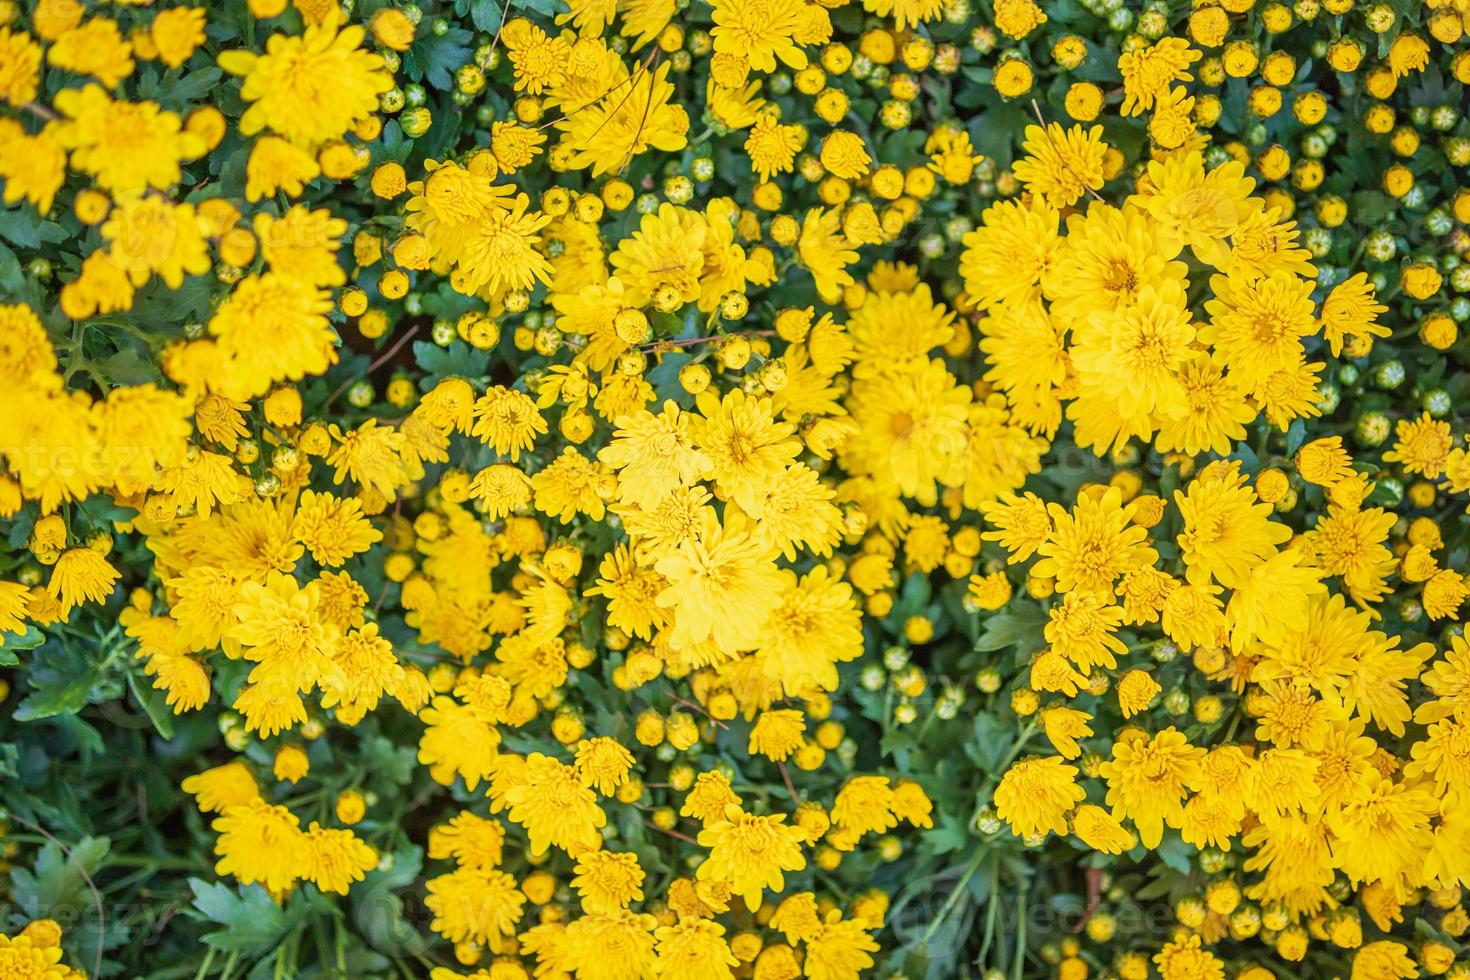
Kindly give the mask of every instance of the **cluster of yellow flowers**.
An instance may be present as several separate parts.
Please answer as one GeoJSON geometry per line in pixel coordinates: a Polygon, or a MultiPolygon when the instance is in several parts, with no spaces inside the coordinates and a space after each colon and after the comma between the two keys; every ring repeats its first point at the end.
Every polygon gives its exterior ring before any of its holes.
{"type": "MultiPolygon", "coordinates": [[[[696,13],[662,0],[408,7],[373,1],[257,0],[220,7],[0,3],[0,387],[0,519],[12,552],[0,564],[0,664],[33,690],[0,737],[126,691],[162,734],[196,717],[182,788],[217,876],[304,920],[405,873],[427,910],[412,952],[432,980],[521,978],[832,980],[1006,967],[1012,975],[1218,980],[1347,972],[1356,980],[1470,975],[1457,943],[1470,932],[1470,651],[1461,629],[1470,445],[1456,436],[1458,322],[1469,316],[1470,191],[1427,191],[1418,130],[1398,123],[1407,98],[1443,134],[1435,165],[1470,165],[1456,100],[1470,79],[1463,0],[1354,10],[1343,0],[1193,2],[1189,8],[994,0],[979,21],[957,0],[717,0],[696,13]],[[1019,937],[998,961],[994,910],[1011,886],[1025,901],[1044,855],[1087,905],[1084,936],[1019,937]],[[1342,94],[1366,100],[1354,142],[1380,138],[1390,162],[1371,192],[1324,159],[1346,117],[1284,40],[1310,30],[1342,94]],[[1386,231],[1333,241],[1351,213],[1398,206],[1454,247],[1443,257],[1386,231]],[[1172,913],[1166,936],[1118,933],[1129,873],[1161,880],[1172,913]],[[978,901],[992,918],[951,964],[921,947],[978,901]],[[914,938],[891,913],[899,893],[957,876],[914,938]],[[50,658],[83,648],[85,689],[59,696],[50,658]],[[1425,383],[1386,398],[1408,379],[1391,345],[1417,336],[1425,383]]],[[[59,926],[40,919],[0,945],[3,980],[65,980],[59,926]]],[[[388,958],[348,965],[341,933],[310,976],[378,975],[388,958]]],[[[291,976],[303,927],[258,961],[291,976]]],[[[34,781],[36,754],[0,751],[0,773],[34,781]]]]}
{"type": "Polygon", "coordinates": [[[21,978],[25,980],[82,980],[89,975],[85,971],[62,963],[63,951],[61,946],[62,930],[57,922],[47,919],[38,919],[30,922],[13,937],[0,933],[0,976],[21,978]]]}

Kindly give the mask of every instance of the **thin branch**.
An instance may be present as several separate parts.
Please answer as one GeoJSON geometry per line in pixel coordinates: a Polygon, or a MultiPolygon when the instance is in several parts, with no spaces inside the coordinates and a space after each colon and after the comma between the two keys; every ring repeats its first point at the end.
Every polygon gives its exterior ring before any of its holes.
{"type": "Polygon", "coordinates": [[[1105,199],[1095,190],[1088,185],[1072,166],[1067,158],[1064,147],[1058,146],[1049,131],[1047,123],[1043,116],[1038,102],[1034,97],[1030,103],[1044,136],[1057,152],[1059,158],[1063,165],[1072,175],[1087,194],[1091,195],[1097,201],[1105,203],[1105,199]]]}
{"type": "Polygon", "coordinates": [[[651,820],[644,820],[645,825],[664,834],[689,843],[698,846],[698,842],[693,838],[678,831],[670,830],[660,827],[651,820]]]}
{"type": "Polygon", "coordinates": [[[97,939],[92,976],[96,980],[101,974],[105,938],[106,914],[102,899],[101,893],[83,862],[75,856],[71,849],[42,826],[11,812],[9,819],[31,828],[55,845],[66,855],[68,862],[74,864],[93,896],[98,918],[97,925],[97,939]]]}
{"type": "Polygon", "coordinates": [[[795,789],[786,764],[784,760],[777,762],[778,768],[795,808],[799,809],[802,804],[800,799],[795,789]]]}
{"type": "Polygon", "coordinates": [[[722,340],[729,337],[771,337],[776,335],[776,331],[767,329],[731,333],[715,334],[699,337],[676,340],[660,340],[641,345],[636,349],[644,351],[655,351],[673,348],[692,346],[705,343],[722,340]]]}
{"type": "Polygon", "coordinates": [[[491,53],[497,50],[498,46],[508,13],[511,6],[512,0],[505,0],[501,13],[500,20],[490,46],[491,53]]]}
{"type": "Polygon", "coordinates": [[[40,103],[32,101],[26,103],[21,107],[40,118],[50,121],[57,121],[60,117],[52,110],[48,107],[40,103]]]}
{"type": "MultiPolygon", "coordinates": [[[[374,360],[362,373],[362,377],[366,377],[378,368],[392,359],[419,331],[421,325],[415,324],[383,354],[374,360]]],[[[347,380],[332,393],[323,405],[323,411],[330,407],[335,401],[339,397],[360,378],[353,378],[347,380]]]]}
{"type": "Polygon", "coordinates": [[[703,706],[688,700],[678,695],[671,690],[666,690],[666,692],[672,699],[675,703],[687,707],[704,715],[714,724],[721,729],[728,730],[729,726],[724,722],[716,718],[703,706]]]}

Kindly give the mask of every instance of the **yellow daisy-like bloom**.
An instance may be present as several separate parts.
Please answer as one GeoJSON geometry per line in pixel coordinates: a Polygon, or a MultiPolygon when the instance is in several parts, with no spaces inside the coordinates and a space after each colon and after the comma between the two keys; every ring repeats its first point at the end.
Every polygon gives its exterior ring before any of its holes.
{"type": "Polygon", "coordinates": [[[1225,242],[1253,212],[1261,208],[1260,200],[1251,196],[1255,181],[1244,176],[1244,167],[1233,160],[1206,172],[1200,152],[1173,154],[1165,160],[1152,160],[1135,202],[1152,218],[1168,258],[1172,258],[1187,244],[1201,261],[1219,268],[1227,267],[1230,255],[1225,242]]]}
{"type": "Polygon", "coordinates": [[[1419,419],[1400,420],[1397,424],[1396,441],[1392,449],[1383,455],[1384,462],[1399,462],[1407,473],[1420,474],[1429,479],[1435,479],[1443,474],[1453,443],[1452,435],[1449,423],[1442,420],[1433,420],[1426,411],[1419,419]]]}
{"type": "Polygon", "coordinates": [[[893,291],[875,289],[869,292],[860,307],[852,313],[848,329],[857,363],[854,369],[855,377],[869,377],[880,374],[897,373],[927,364],[931,350],[950,343],[954,335],[954,314],[944,304],[936,302],[927,284],[920,284],[912,288],[893,291]],[[903,324],[903,330],[893,330],[895,322],[903,324]]]}
{"type": "Polygon", "coordinates": [[[1113,634],[1123,621],[1123,610],[1110,602],[1108,595],[1080,590],[1065,593],[1063,601],[1052,609],[1043,633],[1054,652],[1072,662],[1087,676],[1096,665],[1111,669],[1116,666],[1115,655],[1126,653],[1126,644],[1113,634]]]}
{"type": "Polygon", "coordinates": [[[304,866],[300,876],[312,882],[323,892],[346,895],[351,884],[362,880],[367,872],[375,868],[379,859],[378,853],[349,830],[323,828],[313,821],[301,840],[301,849],[304,866]]]}
{"type": "Polygon", "coordinates": [[[867,173],[872,161],[861,137],[846,130],[839,130],[830,134],[823,140],[820,152],[820,159],[825,169],[834,176],[845,179],[857,179],[867,173]]]}
{"type": "Polygon", "coordinates": [[[659,605],[673,610],[674,622],[669,639],[679,649],[710,641],[727,653],[752,649],[759,643],[761,626],[781,601],[782,576],[774,563],[775,549],[739,526],[721,526],[711,511],[706,513],[697,534],[682,542],[676,550],[658,559],[654,567],[670,584],[658,597],[659,605]]]}
{"type": "Polygon", "coordinates": [[[94,176],[100,187],[115,192],[152,188],[166,190],[181,180],[180,162],[202,155],[207,150],[201,137],[185,130],[179,117],[151,102],[113,101],[100,86],[90,84],[80,89],[71,88],[60,91],[54,101],[55,109],[65,117],[55,128],[55,139],[71,152],[71,166],[94,176]]]}
{"type": "Polygon", "coordinates": [[[773,175],[791,172],[796,154],[804,142],[801,127],[781,124],[772,116],[763,114],[750,130],[743,147],[750,159],[752,171],[764,181],[769,181],[773,175]]]}
{"type": "Polygon", "coordinates": [[[1235,444],[1246,437],[1246,426],[1258,413],[1247,400],[1245,391],[1223,370],[1222,366],[1203,353],[1199,353],[1183,364],[1177,377],[1184,399],[1184,410],[1180,415],[1161,422],[1154,446],[1160,451],[1178,451],[1190,454],[1209,452],[1225,455],[1232,451],[1235,444]]]}
{"type": "Polygon", "coordinates": [[[388,640],[380,636],[378,624],[369,622],[360,629],[349,630],[339,640],[334,651],[335,671],[323,679],[323,708],[337,708],[339,718],[359,718],[366,712],[375,709],[385,691],[396,688],[401,682],[403,671],[388,640]]]}
{"type": "Polygon", "coordinates": [[[1418,965],[1409,954],[1409,949],[1401,943],[1386,940],[1366,944],[1356,951],[1353,958],[1351,980],[1407,980],[1421,975],[1418,965]]]}
{"type": "Polygon", "coordinates": [[[1002,777],[994,795],[997,816],[1006,821],[1014,835],[1025,837],[1051,832],[1060,835],[1067,835],[1066,813],[1086,797],[1085,791],[1075,783],[1078,768],[1067,764],[1059,757],[1033,758],[1021,759],[1011,766],[1002,777]]]}
{"type": "Polygon", "coordinates": [[[73,970],[60,964],[63,952],[59,944],[42,944],[33,935],[23,934],[13,938],[0,933],[0,976],[17,980],[66,980],[77,975],[73,970]]]}
{"type": "Polygon", "coordinates": [[[1100,774],[1108,783],[1107,803],[1117,815],[1133,820],[1144,846],[1155,849],[1160,843],[1164,823],[1177,828],[1183,816],[1182,804],[1188,789],[1197,788],[1201,777],[1200,762],[1206,750],[1190,745],[1184,733],[1169,727],[1155,735],[1137,742],[1119,741],[1113,745],[1112,759],[1100,766],[1100,774]]]}
{"type": "Polygon", "coordinates": [[[108,89],[116,88],[122,80],[132,74],[135,64],[132,55],[132,45],[122,37],[116,21],[98,15],[57,37],[46,53],[49,64],[75,73],[95,77],[108,89]]]}
{"type": "Polygon", "coordinates": [[[932,503],[936,495],[936,482],[955,487],[963,483],[968,462],[969,436],[967,421],[971,390],[958,385],[942,361],[936,359],[903,374],[854,381],[849,409],[860,430],[848,448],[853,470],[870,473],[884,483],[895,485],[901,494],[914,497],[922,503],[932,503]]]}
{"type": "Polygon", "coordinates": [[[733,53],[748,60],[753,70],[769,73],[777,69],[777,59],[792,69],[801,69],[807,66],[807,57],[792,37],[800,28],[801,3],[790,0],[719,0],[713,6],[714,27],[711,31],[715,53],[733,53]]]}
{"type": "Polygon", "coordinates": [[[670,492],[690,486],[708,473],[711,465],[710,458],[695,446],[695,417],[681,411],[675,402],[668,400],[657,416],[645,410],[619,420],[611,442],[597,454],[600,461],[619,471],[619,501],[647,510],[655,508],[670,492]]]}
{"type": "Polygon", "coordinates": [[[608,600],[607,619],[609,625],[646,640],[668,623],[668,612],[657,604],[657,598],[669,582],[655,570],[638,563],[633,554],[625,545],[620,545],[602,558],[597,583],[583,592],[589,596],[602,596],[608,600]]]}
{"type": "Polygon", "coordinates": [[[1188,938],[1166,944],[1153,958],[1163,980],[1225,980],[1225,965],[1214,954],[1201,948],[1200,936],[1189,936],[1188,938]]]}
{"type": "Polygon", "coordinates": [[[655,960],[655,941],[653,933],[658,921],[652,915],[635,913],[625,908],[610,912],[587,914],[570,922],[565,929],[565,963],[568,972],[586,980],[615,980],[622,977],[652,977],[655,960]]]}
{"type": "Polygon", "coordinates": [[[313,149],[329,141],[341,138],[355,123],[374,114],[378,106],[378,96],[392,87],[393,79],[380,56],[361,49],[366,28],[357,24],[338,31],[335,12],[320,23],[308,25],[301,36],[273,35],[267,41],[264,55],[242,50],[222,52],[217,59],[222,69],[244,78],[240,96],[251,104],[239,121],[241,134],[250,135],[268,129],[297,145],[313,149]]]}
{"type": "Polygon", "coordinates": [[[48,593],[57,598],[63,617],[83,602],[103,603],[111,594],[120,574],[102,553],[87,547],[78,547],[65,550],[56,562],[47,585],[48,593]]]}
{"type": "Polygon", "coordinates": [[[418,761],[429,767],[431,776],[439,783],[449,786],[457,776],[463,778],[468,789],[473,790],[495,771],[500,736],[497,730],[485,721],[475,709],[461,704],[446,695],[433,698],[432,706],[422,711],[421,718],[427,726],[419,744],[418,761]]]}
{"type": "Polygon", "coordinates": [[[429,834],[428,845],[429,857],[433,859],[453,858],[461,867],[490,871],[498,869],[502,861],[506,828],[497,820],[485,819],[465,810],[447,823],[432,828],[429,834]]]}
{"type": "Polygon", "coordinates": [[[64,182],[66,175],[66,151],[53,135],[54,131],[45,131],[29,137],[15,121],[0,119],[0,176],[4,181],[3,201],[11,205],[23,199],[34,205],[42,215],[50,211],[54,198],[64,182]]]}
{"type": "Polygon", "coordinates": [[[1061,210],[1079,201],[1089,190],[1095,191],[1104,184],[1103,166],[1108,146],[1103,140],[1101,125],[1086,129],[1079,125],[1066,129],[1054,122],[1047,127],[1027,126],[1023,150],[1028,155],[1013,166],[1015,175],[1031,193],[1044,197],[1051,206],[1061,210]]]}
{"type": "Polygon", "coordinates": [[[1391,337],[1391,328],[1377,322],[1377,317],[1386,312],[1387,307],[1376,301],[1376,289],[1369,281],[1366,273],[1359,272],[1336,286],[1322,303],[1319,316],[1323,334],[1328,341],[1334,358],[1340,355],[1345,338],[1391,337]]]}
{"type": "Polygon", "coordinates": [[[14,391],[38,387],[59,387],[56,357],[45,328],[33,310],[25,304],[0,305],[0,382],[8,390],[14,391]]]}
{"type": "Polygon", "coordinates": [[[453,872],[428,881],[425,907],[435,916],[430,927],[453,943],[473,942],[487,947],[493,952],[503,951],[516,932],[527,899],[510,874],[498,870],[463,867],[453,872]]]}
{"type": "Polygon", "coordinates": [[[750,733],[748,749],[750,753],[763,755],[774,761],[784,761],[804,743],[805,717],[801,711],[792,709],[762,711],[750,733]]]}
{"type": "Polygon", "coordinates": [[[634,756],[615,739],[603,736],[580,742],[577,747],[575,765],[583,781],[605,796],[613,794],[626,780],[634,762],[634,756]]]}
{"type": "Polygon", "coordinates": [[[329,568],[339,567],[351,556],[365,551],[382,538],[382,534],[371,525],[362,511],[361,502],[355,498],[343,499],[329,494],[307,490],[302,495],[292,527],[293,536],[307,548],[318,563],[329,568]]]}
{"type": "Polygon", "coordinates": [[[1157,560],[1157,552],[1150,546],[1148,530],[1131,523],[1132,508],[1122,506],[1122,491],[1114,486],[1100,497],[1080,496],[1072,512],[1058,504],[1046,505],[1052,527],[1046,539],[1036,550],[1043,558],[1032,568],[1032,574],[1056,578],[1059,590],[1069,591],[1075,588],[1101,595],[1109,595],[1117,578],[1141,566],[1152,566],[1157,560]]]}
{"type": "Polygon", "coordinates": [[[533,401],[527,394],[500,386],[491,388],[475,402],[472,433],[494,449],[496,453],[508,456],[512,462],[517,461],[523,452],[531,449],[537,436],[547,433],[547,425],[533,401]]]}
{"type": "Polygon", "coordinates": [[[1291,538],[1291,530],[1285,525],[1270,521],[1271,506],[1260,502],[1234,463],[1215,463],[1188,485],[1187,490],[1175,491],[1175,502],[1184,521],[1178,540],[1189,581],[1201,583],[1213,578],[1228,589],[1243,583],[1252,566],[1275,555],[1278,546],[1291,538]]]}
{"type": "Polygon", "coordinates": [[[1315,440],[1302,446],[1299,450],[1295,460],[1298,471],[1302,478],[1310,483],[1329,488],[1352,474],[1352,458],[1343,447],[1340,435],[1315,440]]]}
{"type": "Polygon", "coordinates": [[[1073,330],[1072,360],[1082,386],[1114,402],[1119,413],[1126,418],[1147,412],[1170,418],[1181,416],[1187,408],[1186,392],[1178,376],[1184,363],[1195,358],[1195,331],[1182,288],[1167,280],[1164,289],[1143,285],[1132,306],[1109,312],[1096,312],[1073,330]]]}
{"type": "Polygon", "coordinates": [[[982,504],[980,508],[985,520],[996,529],[982,534],[983,539],[1000,543],[1008,552],[1008,561],[1013,564],[1026,561],[1052,534],[1052,525],[1047,503],[1033,493],[1027,492],[1022,496],[1006,495],[996,501],[982,504]]]}
{"type": "Polygon", "coordinates": [[[803,870],[807,864],[800,850],[805,834],[800,828],[785,825],[785,814],[759,816],[745,812],[736,804],[726,806],[723,819],[709,824],[698,835],[699,845],[710,849],[710,853],[698,868],[697,877],[699,881],[721,881],[729,883],[733,894],[740,896],[752,912],[760,907],[763,889],[781,892],[784,887],[784,872],[803,870]]]}
{"type": "Polygon", "coordinates": [[[879,951],[880,947],[870,934],[865,920],[857,918],[843,919],[839,910],[834,909],[828,913],[822,925],[805,944],[806,959],[803,965],[804,975],[812,980],[837,980],[860,975],[874,964],[871,954],[879,951]]]}
{"type": "Polygon", "coordinates": [[[187,655],[158,651],[149,656],[144,666],[144,673],[153,678],[153,689],[165,691],[165,703],[177,714],[200,709],[208,700],[210,693],[210,683],[208,674],[198,660],[187,655]]]}
{"type": "Polygon", "coordinates": [[[647,305],[661,288],[670,287],[676,299],[686,303],[695,301],[700,295],[700,280],[704,267],[704,244],[709,226],[701,213],[664,203],[655,214],[644,214],[636,232],[623,239],[609,258],[610,265],[626,291],[626,306],[641,307],[647,305]]]}
{"type": "Polygon", "coordinates": [[[1119,57],[1118,67],[1123,76],[1125,97],[1121,110],[1125,115],[1140,115],[1152,109],[1155,100],[1167,93],[1172,83],[1192,81],[1193,77],[1188,68],[1202,57],[1201,53],[1191,48],[1187,40],[1171,36],[1126,52],[1119,57]]]}
{"type": "Polygon", "coordinates": [[[1102,202],[1092,202],[1083,216],[1068,217],[1067,234],[1058,244],[1054,260],[1041,281],[1052,315],[1066,322],[1084,321],[1089,313],[1124,309],[1136,301],[1142,286],[1149,285],[1162,292],[1168,290],[1170,283],[1184,284],[1187,267],[1181,262],[1167,260],[1153,226],[1144,212],[1134,207],[1117,208],[1102,202]]]}
{"type": "Polygon", "coordinates": [[[680,814],[700,821],[707,826],[723,818],[728,805],[738,807],[742,801],[740,796],[733,791],[728,776],[716,770],[702,773],[697,776],[680,810],[680,814]]]}
{"type": "Polygon", "coordinates": [[[1038,197],[1027,203],[1003,201],[993,205],[982,214],[982,226],[964,235],[960,269],[968,296],[978,309],[985,310],[995,305],[1020,305],[1039,296],[1041,282],[1055,258],[1059,244],[1059,213],[1044,198],[1038,197]]]}
{"type": "Polygon", "coordinates": [[[570,523],[577,514],[584,514],[595,520],[601,520],[606,512],[606,500],[614,495],[615,487],[609,466],[586,458],[569,445],[552,463],[537,473],[531,480],[537,510],[558,519],[563,524],[570,523]]]}
{"type": "Polygon", "coordinates": [[[801,445],[794,437],[796,426],[775,420],[770,399],[749,396],[737,389],[727,393],[719,401],[711,394],[698,400],[702,416],[692,420],[692,434],[700,452],[709,463],[708,475],[715,481],[717,492],[734,502],[753,517],[760,517],[765,509],[766,496],[770,486],[795,458],[801,445]]]}
{"type": "Polygon", "coordinates": [[[205,39],[206,10],[201,7],[178,7],[159,11],[149,25],[150,36],[158,52],[159,60],[169,67],[176,68],[184,64],[205,39]]]}
{"type": "Polygon", "coordinates": [[[509,807],[508,818],[527,828],[532,854],[542,854],[554,845],[574,855],[598,847],[600,843],[599,829],[606,824],[606,816],[591,789],[585,785],[576,769],[540,753],[533,753],[527,759],[522,781],[507,791],[504,798],[509,807]]]}
{"type": "MultiPolygon", "coordinates": [[[[567,165],[576,168],[589,168],[594,177],[626,168],[634,158],[651,148],[673,153],[686,147],[689,118],[684,107],[671,101],[677,93],[668,78],[671,66],[667,61],[652,71],[641,69],[632,76],[620,57],[612,55],[612,67],[597,81],[596,99],[559,119],[556,123],[572,152],[567,165]]],[[[646,6],[652,16],[664,19],[653,32],[658,33],[676,9],[672,0],[630,0],[620,12],[625,35],[637,29],[639,11],[646,6]]]]}
{"type": "Polygon", "coordinates": [[[157,274],[170,288],[177,289],[182,285],[184,274],[200,275],[209,271],[210,260],[194,207],[188,204],[172,205],[163,197],[130,195],[118,203],[101,229],[103,238],[109,243],[109,257],[113,263],[128,273],[134,285],[142,286],[152,274],[157,274]]]}
{"type": "Polygon", "coordinates": [[[227,807],[211,826],[219,835],[214,848],[219,858],[214,871],[221,876],[232,875],[242,884],[260,883],[273,892],[282,892],[291,887],[306,866],[305,839],[298,820],[288,809],[258,799],[244,804],[227,807]]]}
{"type": "Polygon", "coordinates": [[[21,31],[13,31],[8,27],[0,27],[0,97],[13,106],[21,106],[33,100],[36,96],[42,50],[29,35],[21,31]]]}
{"type": "Polygon", "coordinates": [[[578,859],[572,885],[577,892],[584,910],[593,914],[606,914],[622,909],[644,897],[642,886],[645,874],[634,854],[602,850],[585,853],[578,859]]]}
{"type": "Polygon", "coordinates": [[[244,399],[265,393],[276,382],[320,374],[337,361],[336,334],[326,316],[332,305],[326,291],[293,277],[271,272],[242,279],[209,321],[209,330],[216,340],[223,375],[213,380],[216,389],[233,398],[244,399]]]}
{"type": "Polygon", "coordinates": [[[257,140],[248,159],[246,169],[246,200],[254,202],[281,192],[292,198],[301,196],[306,184],[320,175],[321,169],[315,157],[301,148],[279,137],[266,135],[257,140]]]}
{"type": "Polygon", "coordinates": [[[1082,754],[1076,739],[1090,737],[1094,732],[1087,723],[1092,717],[1086,713],[1062,706],[1055,706],[1044,710],[1041,714],[1042,727],[1048,739],[1063,757],[1069,760],[1075,759],[1082,754]]]}
{"type": "Polygon", "coordinates": [[[248,582],[241,586],[240,599],[235,608],[237,623],[230,630],[230,637],[245,647],[244,656],[257,664],[250,674],[253,683],[276,681],[302,693],[310,692],[324,675],[332,670],[331,655],[336,632],[316,620],[314,613],[319,597],[318,587],[313,583],[301,588],[291,576],[271,571],[264,584],[248,582]]]}
{"type": "Polygon", "coordinates": [[[570,44],[561,36],[552,37],[524,18],[516,18],[505,25],[503,35],[510,60],[515,70],[515,89],[537,96],[548,89],[556,89],[564,82],[571,53],[570,44]]]}
{"type": "Polygon", "coordinates": [[[808,209],[802,224],[797,250],[801,264],[810,272],[819,295],[827,302],[835,302],[840,295],[842,288],[855,282],[846,268],[858,259],[858,254],[842,232],[840,209],[808,209]]]}
{"type": "Polygon", "coordinates": [[[1201,340],[1213,346],[1215,353],[1244,384],[1253,388],[1264,385],[1274,372],[1291,369],[1302,361],[1304,351],[1300,339],[1314,334],[1318,328],[1311,297],[1313,283],[1286,272],[1277,272],[1268,278],[1247,282],[1235,277],[1215,277],[1211,283],[1216,296],[1204,305],[1211,318],[1199,335],[1201,340]]]}
{"type": "Polygon", "coordinates": [[[239,761],[213,768],[184,779],[181,784],[183,791],[194,796],[199,809],[204,812],[221,812],[231,807],[247,804],[260,797],[258,785],[249,767],[239,761]]]}
{"type": "Polygon", "coordinates": [[[256,215],[253,226],[260,243],[260,251],[271,271],[292,276],[319,286],[339,286],[347,280],[336,253],[347,230],[347,222],[323,208],[314,210],[299,205],[291,208],[280,219],[264,213],[256,215]]]}
{"type": "Polygon", "coordinates": [[[466,236],[456,257],[457,266],[451,281],[457,291],[470,296],[483,290],[497,295],[509,289],[530,290],[537,282],[550,283],[552,271],[551,265],[538,249],[541,229],[550,221],[549,216],[529,210],[529,197],[521,194],[478,221],[466,236]]]}
{"type": "Polygon", "coordinates": [[[1105,809],[1095,805],[1087,804],[1077,808],[1072,817],[1072,833],[1090,847],[1099,852],[1109,854],[1119,854],[1131,848],[1136,842],[1134,836],[1123,827],[1121,822],[1105,809]]]}
{"type": "Polygon", "coordinates": [[[943,0],[863,0],[864,9],[880,17],[892,16],[895,20],[895,27],[900,32],[940,17],[943,11],[943,0]]]}
{"type": "Polygon", "coordinates": [[[655,932],[657,957],[655,969],[660,977],[704,977],[710,980],[731,980],[735,976],[730,968],[738,966],[740,962],[724,939],[725,928],[712,920],[700,918],[683,918],[675,925],[659,927],[655,932]]]}

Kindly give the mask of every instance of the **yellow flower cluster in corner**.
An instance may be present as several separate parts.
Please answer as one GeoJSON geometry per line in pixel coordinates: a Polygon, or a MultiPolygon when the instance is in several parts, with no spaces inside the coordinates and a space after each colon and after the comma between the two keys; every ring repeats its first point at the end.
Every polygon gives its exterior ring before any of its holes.
{"type": "Polygon", "coordinates": [[[85,971],[63,963],[62,928],[56,921],[48,919],[38,919],[30,922],[14,936],[0,934],[0,976],[21,978],[25,980],[80,980],[88,975],[85,971]]]}

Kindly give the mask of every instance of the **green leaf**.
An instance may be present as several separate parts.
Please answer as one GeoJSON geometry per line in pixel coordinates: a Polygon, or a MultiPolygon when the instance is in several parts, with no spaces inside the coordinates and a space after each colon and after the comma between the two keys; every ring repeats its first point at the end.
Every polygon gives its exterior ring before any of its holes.
{"type": "Polygon", "coordinates": [[[225,928],[203,935],[204,942],[211,947],[222,951],[253,955],[268,952],[285,932],[289,922],[288,916],[263,887],[256,885],[234,889],[222,883],[207,883],[192,877],[188,883],[194,895],[193,907],[206,919],[225,928]]]}
{"type": "Polygon", "coordinates": [[[158,733],[165,739],[173,738],[173,714],[167,704],[164,692],[154,689],[145,677],[140,677],[139,672],[129,671],[127,677],[129,688],[158,733]]]}
{"type": "Polygon", "coordinates": [[[513,0],[512,6],[519,10],[528,10],[546,17],[552,17],[567,10],[566,6],[558,0],[513,0]]]}
{"type": "Polygon", "coordinates": [[[90,882],[102,868],[111,846],[110,838],[89,836],[68,847],[54,841],[43,846],[37,857],[33,872],[20,869],[12,873],[16,901],[32,918],[49,917],[62,910],[68,915],[75,916],[97,904],[90,882]]]}
{"type": "Polygon", "coordinates": [[[693,396],[684,390],[679,381],[679,374],[683,367],[692,361],[693,355],[680,351],[663,354],[659,364],[647,373],[647,380],[654,389],[658,404],[670,398],[686,410],[693,405],[693,396]]]}
{"type": "Polygon", "coordinates": [[[1027,604],[992,616],[986,622],[985,630],[975,644],[974,649],[982,652],[993,651],[1035,642],[1039,640],[1048,617],[1041,607],[1027,604]]]}
{"type": "Polygon", "coordinates": [[[352,888],[350,895],[353,904],[352,921],[357,931],[375,949],[391,956],[420,955],[428,945],[422,934],[405,918],[405,908],[399,893],[414,885],[422,866],[422,851],[412,847],[395,852],[387,869],[370,871],[361,883],[352,888]]]}
{"type": "Polygon", "coordinates": [[[470,19],[478,31],[493,32],[499,29],[501,22],[502,12],[507,6],[497,0],[472,0],[468,5],[470,19]]]}
{"type": "Polygon", "coordinates": [[[423,390],[430,390],[443,378],[451,376],[478,378],[484,376],[489,364],[489,354],[476,350],[463,341],[456,340],[447,347],[442,347],[427,341],[418,341],[412,345],[416,363],[429,374],[421,383],[423,390]]]}
{"type": "Polygon", "coordinates": [[[471,50],[467,45],[474,39],[470,31],[455,28],[441,35],[432,33],[418,40],[404,56],[403,65],[410,79],[426,81],[431,87],[442,90],[451,89],[454,85],[453,73],[470,60],[471,50]]]}
{"type": "Polygon", "coordinates": [[[1188,875],[1192,869],[1192,862],[1197,852],[1195,848],[1176,834],[1170,834],[1161,841],[1155,852],[1165,865],[1182,875],[1188,875]]]}
{"type": "Polygon", "coordinates": [[[68,238],[67,232],[57,223],[45,220],[33,209],[24,207],[11,210],[0,211],[0,237],[21,249],[36,249],[44,243],[56,243],[64,241],[68,238]]]}
{"type": "Polygon", "coordinates": [[[0,633],[0,666],[14,667],[19,665],[18,652],[34,649],[42,644],[46,636],[32,624],[26,624],[26,631],[19,635],[13,635],[0,633]]]}
{"type": "Polygon", "coordinates": [[[413,747],[397,746],[391,740],[381,735],[372,735],[361,742],[361,751],[364,768],[376,776],[381,776],[396,786],[405,786],[411,782],[417,763],[416,751],[413,747]]]}
{"type": "Polygon", "coordinates": [[[187,110],[191,104],[203,101],[217,86],[223,74],[217,66],[189,71],[174,81],[162,83],[155,99],[166,107],[177,110],[187,110]]]}
{"type": "Polygon", "coordinates": [[[88,697],[97,678],[96,666],[94,665],[69,677],[55,677],[49,671],[33,670],[28,678],[36,689],[22,701],[12,716],[19,721],[31,721],[78,713],[86,704],[88,697]]]}

